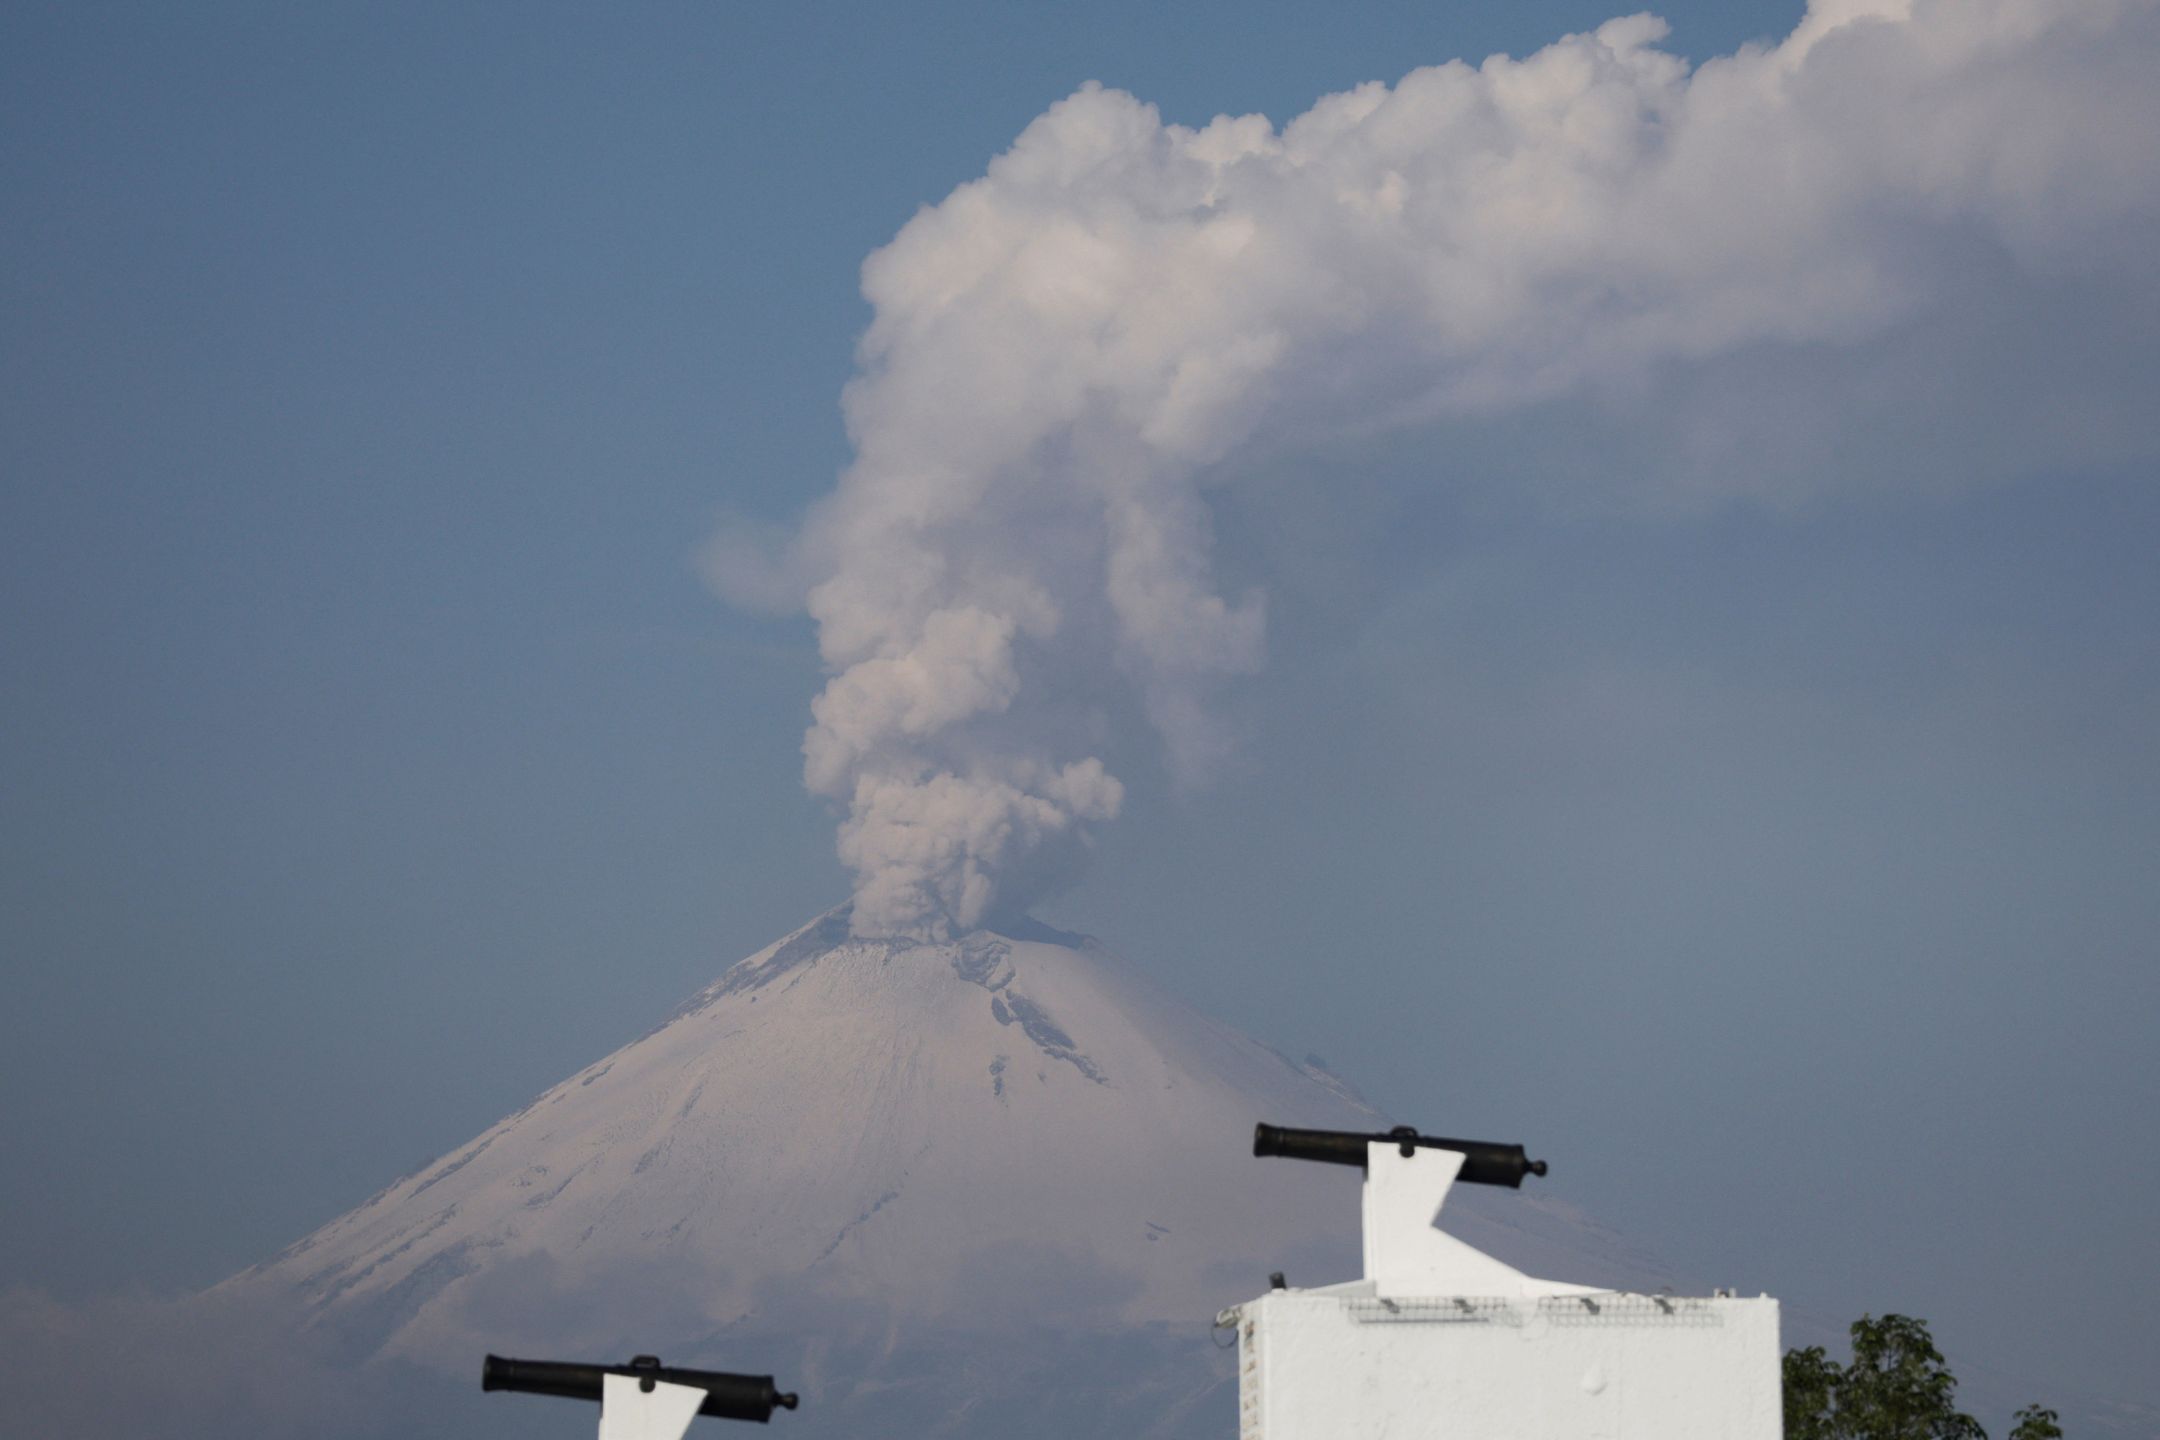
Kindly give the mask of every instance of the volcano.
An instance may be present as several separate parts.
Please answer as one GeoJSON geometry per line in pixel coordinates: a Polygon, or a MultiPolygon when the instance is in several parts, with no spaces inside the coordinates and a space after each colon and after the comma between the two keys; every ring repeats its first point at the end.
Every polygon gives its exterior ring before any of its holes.
{"type": "MultiPolygon", "coordinates": [[[[730,968],[647,1035],[563,1081],[493,1127],[221,1288],[286,1295],[358,1357],[474,1374],[484,1351],[611,1359],[658,1349],[671,1363],[774,1370],[806,1393],[800,1432],[906,1413],[923,1433],[1231,1433],[1226,1362],[1205,1349],[1211,1316],[1286,1270],[1304,1284],[1352,1277],[1358,1270],[1356,1174],[1251,1158],[1254,1122],[1369,1130],[1388,1122],[1318,1062],[1297,1063],[1186,1007],[1094,940],[1024,923],[940,943],[852,937],[844,906],[730,968]],[[1105,1390],[1102,1367],[1126,1377],[1105,1390]]],[[[1657,1277],[1564,1205],[1498,1192],[1450,1203],[1450,1229],[1531,1272],[1647,1288],[1657,1277]]]]}

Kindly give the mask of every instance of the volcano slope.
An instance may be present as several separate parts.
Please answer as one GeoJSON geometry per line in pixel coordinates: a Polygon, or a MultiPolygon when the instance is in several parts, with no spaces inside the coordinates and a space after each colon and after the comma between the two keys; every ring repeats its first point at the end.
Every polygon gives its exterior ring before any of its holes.
{"type": "MultiPolygon", "coordinates": [[[[355,1363],[470,1377],[484,1352],[610,1360],[655,1350],[672,1363],[773,1371],[805,1392],[805,1410],[776,1421],[804,1434],[1229,1435],[1235,1422],[1226,1358],[1208,1350],[1210,1317],[1286,1269],[1301,1284],[1352,1278],[1358,1267],[1355,1172],[1250,1158],[1253,1122],[1365,1129],[1386,1123],[1350,1088],[1315,1064],[1299,1065],[1168,997],[1099,943],[1027,923],[942,944],[851,937],[844,906],[731,968],[644,1037],[564,1081],[477,1137],[219,1289],[287,1297],[355,1363]]],[[[1658,1278],[1566,1207],[1530,1196],[1475,1192],[1450,1202],[1449,1229],[1535,1272],[1645,1289],[1658,1278]]],[[[532,1423],[524,1397],[489,1397],[532,1423]]]]}

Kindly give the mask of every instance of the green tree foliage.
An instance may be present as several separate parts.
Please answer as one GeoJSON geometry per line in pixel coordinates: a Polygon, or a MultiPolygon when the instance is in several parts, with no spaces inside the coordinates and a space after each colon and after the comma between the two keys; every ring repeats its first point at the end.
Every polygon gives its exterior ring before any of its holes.
{"type": "MultiPolygon", "coordinates": [[[[1821,1346],[1788,1351],[1783,1364],[1783,1403],[1786,1440],[1987,1440],[1985,1429],[1955,1405],[1956,1381],[1934,1344],[1924,1321],[1890,1313],[1878,1319],[1867,1315],[1851,1326],[1852,1360],[1844,1366],[1828,1358],[1821,1346]]],[[[2019,1412],[2009,1440],[2063,1440],[2056,1413],[2033,1405],[2019,1412]]]]}
{"type": "Polygon", "coordinates": [[[2057,1412],[2037,1406],[2028,1406],[2017,1413],[2015,1426],[2008,1440],[2064,1440],[2057,1412]]]}

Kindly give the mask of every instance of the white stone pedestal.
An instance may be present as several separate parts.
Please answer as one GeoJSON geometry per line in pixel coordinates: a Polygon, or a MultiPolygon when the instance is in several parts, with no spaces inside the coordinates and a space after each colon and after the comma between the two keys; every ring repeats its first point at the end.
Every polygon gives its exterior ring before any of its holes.
{"type": "Polygon", "coordinates": [[[1436,1215],[1462,1161],[1454,1152],[1371,1144],[1364,1201],[1366,1277],[1314,1290],[1278,1289],[1225,1313],[1238,1334],[1241,1440],[1780,1440],[1782,1434],[1778,1305],[1775,1300],[1628,1294],[1528,1277],[1435,1228],[1436,1215]]]}

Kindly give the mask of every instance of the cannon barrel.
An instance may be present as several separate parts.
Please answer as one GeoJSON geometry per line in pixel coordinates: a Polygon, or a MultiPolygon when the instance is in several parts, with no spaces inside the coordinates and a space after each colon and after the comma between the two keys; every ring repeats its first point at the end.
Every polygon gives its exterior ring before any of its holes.
{"type": "Polygon", "coordinates": [[[484,1361],[482,1381],[483,1391],[506,1390],[596,1401],[602,1399],[603,1375],[614,1374],[701,1389],[707,1394],[697,1413],[708,1416],[767,1423],[774,1408],[795,1409],[799,1401],[796,1393],[776,1391],[771,1375],[758,1376],[661,1366],[655,1357],[639,1356],[624,1366],[513,1359],[489,1354],[484,1361]]]}
{"type": "Polygon", "coordinates": [[[1254,1156],[1277,1156],[1365,1168],[1369,1144],[1377,1142],[1399,1144],[1406,1158],[1414,1148],[1444,1149],[1462,1154],[1465,1160],[1457,1178],[1468,1183],[1519,1188],[1525,1175],[1546,1175],[1547,1162],[1529,1160],[1523,1146],[1420,1135],[1414,1128],[1405,1126],[1386,1132],[1353,1132],[1283,1128],[1262,1123],[1256,1126],[1253,1147],[1254,1156]]]}

